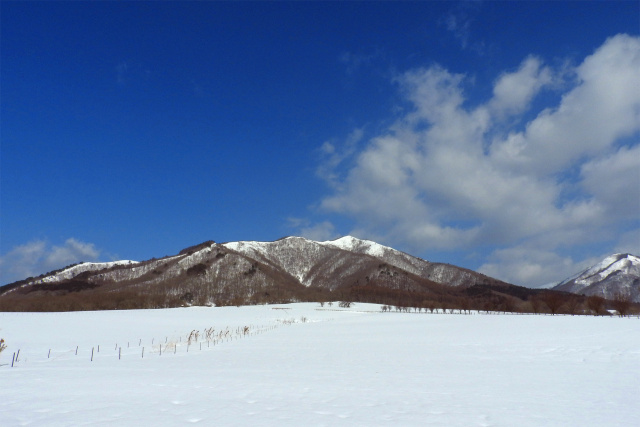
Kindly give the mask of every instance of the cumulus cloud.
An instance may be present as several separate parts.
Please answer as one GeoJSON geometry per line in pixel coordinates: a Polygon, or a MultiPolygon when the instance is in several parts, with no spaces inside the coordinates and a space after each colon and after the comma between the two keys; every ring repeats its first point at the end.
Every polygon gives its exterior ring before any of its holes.
{"type": "Polygon", "coordinates": [[[101,253],[94,244],[82,242],[74,238],[68,238],[62,246],[55,246],[43,241],[34,241],[14,248],[0,258],[0,282],[4,284],[34,276],[72,264],[84,261],[95,261],[101,253]]]}
{"type": "Polygon", "coordinates": [[[334,225],[328,221],[324,221],[313,225],[309,225],[301,228],[301,236],[312,240],[321,241],[331,240],[339,237],[335,230],[334,225]]]}
{"type": "Polygon", "coordinates": [[[498,116],[512,114],[520,113],[526,109],[533,98],[543,87],[552,83],[554,79],[551,71],[549,67],[542,66],[541,59],[531,56],[522,62],[519,68],[516,72],[507,72],[500,76],[496,82],[493,89],[493,97],[489,103],[492,112],[498,116]]]}
{"type": "Polygon", "coordinates": [[[640,144],[633,147],[623,147],[607,156],[594,159],[584,163],[581,167],[582,186],[587,193],[593,195],[595,199],[600,200],[605,208],[615,210],[607,213],[620,217],[637,218],[640,212],[640,144]]]}
{"type": "Polygon", "coordinates": [[[317,223],[313,223],[306,219],[300,218],[288,218],[289,227],[296,230],[296,235],[312,240],[319,241],[333,240],[341,236],[335,231],[335,226],[329,221],[324,221],[317,223]]]}
{"type": "Polygon", "coordinates": [[[497,250],[491,255],[490,260],[478,269],[482,273],[494,277],[499,277],[511,283],[525,283],[531,286],[544,286],[557,283],[595,264],[608,254],[604,254],[600,257],[592,257],[576,262],[571,257],[563,256],[551,251],[521,247],[510,248],[497,250]]]}
{"type": "Polygon", "coordinates": [[[342,156],[332,162],[333,146],[325,146],[329,159],[321,168],[323,175],[331,177],[333,192],[320,202],[324,211],[352,216],[360,235],[379,236],[383,241],[403,244],[417,251],[444,249],[470,251],[489,246],[499,248],[484,260],[483,271],[519,284],[540,284],[547,280],[541,269],[545,261],[562,272],[587,262],[557,255],[560,247],[566,250],[580,245],[615,241],[637,218],[640,190],[638,174],[640,169],[640,76],[640,37],[618,35],[607,40],[580,64],[572,69],[555,70],[536,56],[527,56],[518,67],[496,77],[491,98],[470,104],[463,91],[467,75],[453,73],[438,65],[408,71],[393,80],[412,107],[385,132],[370,139],[351,155],[355,158],[345,169],[342,156]],[[537,111],[531,111],[534,99],[543,90],[557,90],[563,89],[558,103],[537,111]],[[561,76],[569,74],[575,77],[570,81],[557,84],[561,76]]]}
{"type": "Polygon", "coordinates": [[[339,180],[337,169],[344,160],[350,158],[356,150],[358,144],[362,139],[364,135],[364,128],[357,128],[352,131],[345,140],[345,141],[339,144],[336,140],[325,141],[320,148],[320,152],[322,159],[316,171],[317,175],[332,186],[336,185],[339,180]]]}
{"type": "Polygon", "coordinates": [[[624,232],[620,237],[615,247],[614,252],[619,253],[628,253],[637,255],[640,254],[640,228],[635,229],[624,232]]]}
{"type": "Polygon", "coordinates": [[[552,174],[587,156],[596,156],[608,149],[618,140],[638,132],[640,111],[638,105],[640,97],[640,85],[637,71],[640,66],[640,38],[626,35],[619,35],[608,40],[579,66],[575,70],[579,83],[571,90],[563,95],[560,105],[543,110],[535,119],[528,123],[524,131],[512,133],[503,141],[498,141],[493,145],[492,153],[505,167],[529,169],[533,172],[552,174]]]}

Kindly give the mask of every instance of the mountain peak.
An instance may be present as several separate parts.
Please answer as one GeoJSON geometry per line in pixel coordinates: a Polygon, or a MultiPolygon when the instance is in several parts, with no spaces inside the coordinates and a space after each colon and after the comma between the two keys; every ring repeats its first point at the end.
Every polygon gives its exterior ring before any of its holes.
{"type": "Polygon", "coordinates": [[[379,257],[384,256],[385,252],[391,251],[395,251],[394,249],[384,246],[372,241],[361,239],[348,235],[337,239],[329,241],[319,242],[321,245],[333,247],[349,251],[353,251],[367,254],[372,256],[379,257]]]}
{"type": "Polygon", "coordinates": [[[627,294],[635,301],[640,301],[640,259],[638,256],[626,253],[618,253],[607,256],[600,262],[565,280],[557,284],[553,289],[575,293],[589,295],[598,295],[607,298],[612,298],[617,294],[627,294]]]}

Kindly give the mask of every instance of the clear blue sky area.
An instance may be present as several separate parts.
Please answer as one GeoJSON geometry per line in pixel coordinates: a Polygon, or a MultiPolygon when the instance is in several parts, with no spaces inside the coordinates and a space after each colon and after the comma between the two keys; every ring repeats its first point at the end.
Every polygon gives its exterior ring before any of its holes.
{"type": "Polygon", "coordinates": [[[623,101],[601,99],[607,66],[621,72],[613,83],[628,84],[638,62],[639,2],[5,2],[1,2],[0,72],[1,136],[0,285],[78,261],[139,260],[168,255],[201,241],[274,240],[289,234],[325,240],[348,234],[371,239],[434,261],[444,261],[479,270],[519,284],[541,284],[617,250],[639,251],[640,232],[637,167],[639,128],[637,91],[626,89],[623,101]],[[569,135],[609,113],[614,117],[627,117],[592,144],[567,138],[550,139],[566,148],[546,149],[534,129],[559,129],[554,135],[569,135]],[[606,111],[560,115],[580,104],[576,99],[612,107],[606,111]],[[539,199],[539,219],[527,219],[533,209],[517,196],[524,191],[539,199]],[[480,190],[497,198],[487,207],[477,196],[480,190]],[[597,186],[607,180],[626,201],[597,186]],[[460,141],[461,159],[445,154],[460,141]],[[546,113],[552,126],[535,125],[546,113]],[[514,77],[496,89],[501,78],[511,73],[514,77]],[[508,135],[522,136],[517,145],[508,135]],[[557,266],[552,275],[541,271],[557,266]]]}

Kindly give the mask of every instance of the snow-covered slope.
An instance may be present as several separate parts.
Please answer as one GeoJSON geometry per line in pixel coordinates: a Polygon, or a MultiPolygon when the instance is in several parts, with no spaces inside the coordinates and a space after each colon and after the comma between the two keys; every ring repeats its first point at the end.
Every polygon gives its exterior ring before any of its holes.
{"type": "Polygon", "coordinates": [[[287,237],[273,242],[258,242],[252,241],[232,242],[223,244],[224,247],[243,254],[248,257],[271,265],[282,269],[295,278],[301,283],[306,286],[312,285],[312,279],[309,274],[313,267],[329,256],[331,251],[316,242],[300,237],[287,237]]]}
{"type": "Polygon", "coordinates": [[[95,263],[93,262],[87,262],[74,265],[56,273],[33,281],[30,283],[39,284],[57,282],[70,279],[75,277],[82,273],[90,271],[98,271],[108,269],[117,266],[131,266],[139,263],[137,261],[125,260],[119,260],[119,261],[95,263]]]}
{"type": "Polygon", "coordinates": [[[579,294],[590,295],[598,295],[610,299],[618,295],[629,295],[633,301],[640,302],[640,258],[634,255],[628,254],[615,254],[605,258],[599,263],[557,284],[553,289],[579,294]]]}
{"type": "Polygon", "coordinates": [[[323,245],[339,248],[347,251],[369,255],[382,260],[396,267],[420,276],[437,283],[444,284],[451,286],[471,286],[480,283],[489,283],[492,279],[479,273],[448,264],[429,262],[389,247],[381,245],[375,242],[367,240],[363,240],[350,236],[346,236],[333,241],[319,242],[323,245]]]}
{"type": "MultiPolygon", "coordinates": [[[[305,286],[312,286],[321,280],[338,272],[344,276],[363,267],[363,264],[373,262],[372,258],[382,261],[406,270],[414,274],[419,274],[419,269],[415,268],[410,264],[404,263],[401,267],[390,259],[401,252],[370,241],[357,239],[350,236],[346,236],[337,240],[324,242],[318,242],[299,237],[288,237],[272,242],[234,242],[223,244],[227,248],[241,253],[246,256],[282,269],[294,277],[305,286]]],[[[418,261],[422,263],[427,263],[423,260],[418,261]]]]}
{"type": "Polygon", "coordinates": [[[352,236],[345,236],[335,240],[319,242],[299,237],[289,237],[273,242],[257,242],[253,241],[224,243],[224,246],[252,258],[270,263],[285,270],[306,286],[313,285],[318,276],[320,264],[324,276],[335,271],[342,271],[349,264],[351,272],[360,266],[354,255],[366,255],[393,267],[434,282],[451,286],[470,286],[480,283],[488,283],[494,280],[479,273],[447,264],[433,263],[369,240],[358,239],[352,236]]]}

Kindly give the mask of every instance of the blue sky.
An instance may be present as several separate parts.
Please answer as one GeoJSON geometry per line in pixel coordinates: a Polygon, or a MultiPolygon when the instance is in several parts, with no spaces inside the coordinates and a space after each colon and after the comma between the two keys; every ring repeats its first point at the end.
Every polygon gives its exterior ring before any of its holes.
{"type": "Polygon", "coordinates": [[[447,262],[474,269],[517,284],[534,285],[559,280],[613,252],[640,253],[640,37],[638,1],[595,2],[1,2],[1,116],[0,283],[6,283],[80,261],[139,260],[168,255],[201,241],[274,240],[289,234],[324,240],[348,234],[375,240],[432,261],[447,262]]]}

